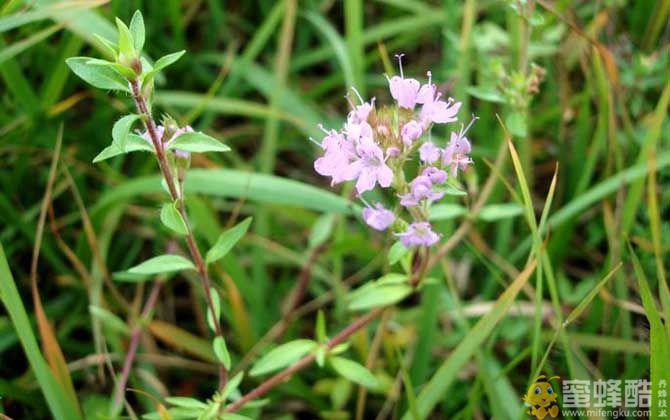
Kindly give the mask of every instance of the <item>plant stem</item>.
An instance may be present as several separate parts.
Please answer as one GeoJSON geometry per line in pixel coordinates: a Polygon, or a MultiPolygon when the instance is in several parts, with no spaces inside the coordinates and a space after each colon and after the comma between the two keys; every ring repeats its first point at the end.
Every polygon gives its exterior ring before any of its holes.
{"type": "Polygon", "coordinates": [[[148,318],[155,305],[162,287],[163,281],[154,281],[151,291],[147,300],[144,305],[141,315],[140,322],[136,323],[132,331],[130,344],[125,358],[120,378],[117,384],[114,401],[113,411],[116,413],[120,408],[125,396],[125,388],[127,384],[130,372],[138,347],[142,329],[143,322],[148,318]]]}
{"type": "MultiPolygon", "coordinates": [[[[140,90],[139,82],[133,79],[130,83],[134,101],[138,110],[142,117],[143,122],[156,152],[156,155],[161,172],[166,183],[172,200],[177,203],[177,207],[187,227],[186,241],[192,258],[198,272],[205,295],[206,301],[211,313],[214,322],[215,334],[224,339],[222,329],[214,307],[213,300],[211,295],[210,284],[206,265],[197,245],[184,203],[184,200],[177,187],[166,156],[162,139],[158,135],[155,122],[152,115],[149,110],[145,99],[140,90]]],[[[227,380],[227,372],[224,366],[220,364],[220,380],[219,387],[223,388],[227,380]]]]}
{"type": "MultiPolygon", "coordinates": [[[[276,386],[287,380],[295,373],[310,365],[316,358],[316,354],[309,354],[298,361],[286,369],[269,378],[244,396],[227,407],[225,411],[231,413],[238,410],[247,403],[264,395],[276,386]]],[[[372,320],[378,316],[383,312],[384,308],[378,308],[369,312],[356,320],[334,337],[326,343],[326,350],[330,350],[337,345],[343,342],[357,331],[365,326],[372,320]]]]}

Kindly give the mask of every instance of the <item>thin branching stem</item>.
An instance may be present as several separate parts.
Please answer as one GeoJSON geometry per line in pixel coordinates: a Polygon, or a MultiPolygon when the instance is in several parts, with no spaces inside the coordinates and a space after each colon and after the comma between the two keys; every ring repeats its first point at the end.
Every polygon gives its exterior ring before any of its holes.
{"type": "MultiPolygon", "coordinates": [[[[224,339],[223,332],[214,306],[210,288],[210,281],[208,275],[207,268],[197,245],[191,225],[185,207],[183,198],[180,194],[168,162],[165,152],[163,141],[158,135],[156,124],[151,113],[148,108],[146,100],[142,94],[138,80],[132,80],[130,83],[134,101],[156,152],[157,159],[161,172],[166,183],[172,200],[177,204],[177,208],[183,219],[187,228],[186,241],[190,253],[199,275],[207,303],[212,315],[216,335],[224,339]]],[[[220,381],[219,385],[222,389],[227,380],[227,371],[222,364],[220,367],[220,381]]]]}
{"type": "MultiPolygon", "coordinates": [[[[302,358],[286,369],[276,374],[265,381],[238,400],[231,404],[226,408],[226,412],[234,412],[238,410],[247,403],[264,395],[276,386],[287,380],[295,373],[310,365],[316,358],[316,354],[310,354],[302,358]]],[[[326,351],[328,351],[346,340],[357,331],[364,327],[383,312],[384,308],[377,308],[357,319],[326,343],[326,351]]]]}

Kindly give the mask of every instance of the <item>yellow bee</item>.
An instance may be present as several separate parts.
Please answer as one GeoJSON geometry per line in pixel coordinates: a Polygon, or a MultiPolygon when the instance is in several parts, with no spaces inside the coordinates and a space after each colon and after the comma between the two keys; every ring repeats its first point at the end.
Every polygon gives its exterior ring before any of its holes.
{"type": "Polygon", "coordinates": [[[553,389],[550,383],[551,380],[556,379],[560,379],[557,375],[547,379],[544,375],[540,375],[536,380],[529,388],[527,392],[522,398],[522,399],[530,409],[527,413],[539,420],[543,419],[548,415],[555,419],[559,413],[559,407],[557,401],[558,396],[553,389]]]}

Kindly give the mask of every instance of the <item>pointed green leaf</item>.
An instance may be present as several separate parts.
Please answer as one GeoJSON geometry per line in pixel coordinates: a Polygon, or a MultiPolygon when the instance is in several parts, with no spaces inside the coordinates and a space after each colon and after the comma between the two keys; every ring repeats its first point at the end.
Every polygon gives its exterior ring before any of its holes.
{"type": "Polygon", "coordinates": [[[388,261],[389,265],[394,265],[404,257],[410,250],[402,245],[402,244],[399,240],[393,244],[389,250],[388,255],[388,261]]]}
{"type": "Polygon", "coordinates": [[[225,401],[230,394],[236,390],[239,386],[244,376],[244,372],[240,372],[237,374],[227,382],[224,388],[221,392],[221,398],[225,401]]]}
{"type": "Polygon", "coordinates": [[[109,68],[117,71],[123,76],[128,79],[132,79],[135,75],[132,69],[128,67],[121,64],[101,59],[90,59],[86,64],[94,66],[97,66],[105,68],[109,68]]]}
{"type": "Polygon", "coordinates": [[[313,340],[305,339],[299,339],[288,342],[277,347],[272,350],[256,362],[250,372],[250,376],[257,376],[281,369],[292,364],[308,353],[318,345],[313,340]]]}
{"type": "Polygon", "coordinates": [[[177,149],[185,151],[198,153],[207,152],[225,152],[230,150],[230,148],[217,140],[201,132],[188,132],[183,134],[182,134],[174,140],[170,142],[168,149],[171,150],[177,149]]]}
{"type": "Polygon", "coordinates": [[[127,58],[135,57],[135,51],[133,37],[125,23],[117,17],[116,20],[116,24],[119,34],[118,44],[120,52],[123,55],[127,58]]]}
{"type": "Polygon", "coordinates": [[[139,54],[142,50],[145,40],[145,27],[143,17],[141,12],[138,9],[134,14],[131,20],[129,28],[131,34],[134,42],[134,47],[135,51],[139,54]]]}
{"type": "Polygon", "coordinates": [[[335,216],[334,214],[325,214],[320,216],[314,224],[310,233],[309,240],[309,248],[315,248],[323,244],[330,236],[333,229],[334,223],[333,223],[335,216]]]}
{"type": "Polygon", "coordinates": [[[316,334],[315,334],[318,342],[323,344],[327,342],[328,340],[326,329],[325,315],[322,310],[319,310],[317,316],[316,326],[315,330],[316,334]]]}
{"type": "Polygon", "coordinates": [[[375,377],[367,368],[356,362],[340,357],[333,356],[329,358],[329,362],[333,368],[337,373],[345,378],[350,380],[367,388],[376,388],[379,384],[375,377]]]}
{"type": "Polygon", "coordinates": [[[225,341],[221,336],[216,336],[213,342],[213,346],[214,352],[217,358],[228,371],[231,367],[231,358],[226,345],[225,341]]]}
{"type": "Polygon", "coordinates": [[[103,37],[98,34],[93,34],[94,38],[98,40],[102,46],[103,46],[107,49],[110,54],[115,59],[119,58],[118,57],[118,48],[117,44],[114,43],[103,37]]]}
{"type": "MultiPolygon", "coordinates": [[[[216,316],[217,320],[220,320],[221,316],[221,310],[220,297],[218,291],[214,288],[210,286],[210,295],[212,299],[212,302],[216,316]]],[[[212,311],[207,309],[207,322],[210,328],[214,332],[216,332],[216,326],[214,322],[214,318],[212,316],[212,311]]]]}
{"type": "Polygon", "coordinates": [[[189,232],[186,224],[182,216],[176,207],[175,203],[165,203],[162,207],[160,214],[160,219],[163,224],[170,229],[180,235],[185,235],[189,232]]]}
{"type": "Polygon", "coordinates": [[[179,407],[201,410],[207,409],[208,405],[194,398],[186,397],[168,397],[164,400],[172,405],[179,407]]]}
{"type": "Polygon", "coordinates": [[[118,90],[130,93],[127,80],[117,71],[111,68],[93,65],[86,63],[92,59],[88,57],[73,57],[66,60],[67,64],[74,73],[82,79],[93,86],[102,89],[118,90]]]}
{"type": "Polygon", "coordinates": [[[131,129],[134,122],[139,119],[139,115],[134,114],[130,114],[123,117],[116,121],[112,129],[112,133],[113,143],[120,147],[123,150],[125,150],[126,141],[131,129]]]}
{"type": "Polygon", "coordinates": [[[145,73],[143,80],[143,84],[148,82],[158,73],[162,70],[175,62],[180,59],[185,52],[185,49],[177,52],[166,55],[157,60],[154,64],[153,69],[145,73]]]}
{"type": "Polygon", "coordinates": [[[96,163],[112,157],[136,151],[145,151],[153,153],[154,151],[153,146],[140,136],[131,133],[127,135],[126,140],[125,149],[122,149],[114,143],[106,148],[94,158],[93,163],[96,163]]]}
{"type": "Polygon", "coordinates": [[[518,216],[522,214],[524,210],[522,206],[516,203],[504,203],[500,204],[492,204],[484,206],[480,211],[479,215],[478,215],[480,219],[489,222],[497,221],[497,220],[509,218],[518,216]]]}
{"type": "Polygon", "coordinates": [[[253,218],[249,217],[237,225],[221,234],[214,246],[207,252],[206,260],[207,264],[214,262],[225,256],[232,248],[246,233],[253,218]]]}
{"type": "Polygon", "coordinates": [[[89,310],[92,315],[98,319],[105,325],[109,328],[122,334],[129,335],[129,330],[127,324],[123,321],[116,315],[109,311],[103,308],[97,306],[89,305],[89,310]]]}
{"type": "Polygon", "coordinates": [[[167,254],[168,255],[163,255],[152,258],[128,270],[128,273],[135,274],[142,274],[146,275],[180,271],[183,270],[191,270],[196,268],[191,261],[179,255],[167,254]]]}
{"type": "Polygon", "coordinates": [[[406,284],[384,284],[380,285],[363,286],[350,295],[349,310],[360,310],[391,305],[401,301],[412,293],[413,288],[406,284]]]}

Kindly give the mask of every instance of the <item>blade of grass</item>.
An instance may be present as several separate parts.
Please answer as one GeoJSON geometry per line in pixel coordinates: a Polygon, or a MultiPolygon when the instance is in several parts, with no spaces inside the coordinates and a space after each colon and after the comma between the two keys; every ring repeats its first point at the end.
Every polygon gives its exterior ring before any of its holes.
{"type": "Polygon", "coordinates": [[[23,52],[42,41],[46,39],[62,28],[61,24],[55,24],[13,44],[3,48],[0,52],[0,64],[1,64],[10,59],[23,52]]]}
{"type": "MultiPolygon", "coordinates": [[[[463,339],[438,369],[419,394],[417,398],[418,411],[422,418],[426,418],[438,402],[447,395],[448,388],[455,380],[462,367],[479,348],[484,341],[503,317],[509,308],[514,302],[519,292],[535,269],[537,263],[533,259],[520,274],[501,295],[489,313],[481,319],[463,339]]],[[[403,415],[403,420],[411,420],[411,414],[407,412],[403,415]]]]}
{"type": "Polygon", "coordinates": [[[353,69],[353,79],[350,85],[356,87],[364,98],[366,94],[366,89],[364,77],[365,75],[364,46],[362,37],[364,24],[363,3],[361,0],[344,0],[344,20],[346,43],[349,60],[353,69]]]}
{"type": "Polygon", "coordinates": [[[0,298],[11,320],[28,360],[47,402],[50,410],[55,419],[59,420],[80,419],[77,408],[71,404],[71,400],[67,395],[67,391],[57,382],[40,351],[39,347],[31,326],[29,318],[20,296],[5,256],[4,249],[0,243],[0,298]]]}
{"type": "MultiPolygon", "coordinates": [[[[670,360],[667,355],[670,354],[670,337],[664,327],[660,315],[643,269],[632,247],[629,242],[628,248],[631,259],[640,290],[640,294],[645,311],[650,324],[650,342],[651,358],[650,362],[652,395],[659,395],[660,382],[670,383],[670,360]]],[[[651,413],[650,418],[660,418],[660,412],[666,410],[660,406],[659,401],[664,399],[658,398],[652,398],[651,405],[651,413]]]]}
{"type": "Polygon", "coordinates": [[[51,200],[52,190],[56,175],[56,171],[59,160],[63,136],[63,126],[62,123],[56,138],[56,143],[50,168],[47,185],[44,193],[40,215],[38,220],[30,271],[31,287],[36,319],[44,353],[56,380],[66,394],[70,404],[77,409],[74,417],[81,417],[81,412],[79,408],[72,380],[68,370],[66,361],[53,329],[44,311],[38,288],[37,272],[39,256],[47,213],[51,200]]]}

